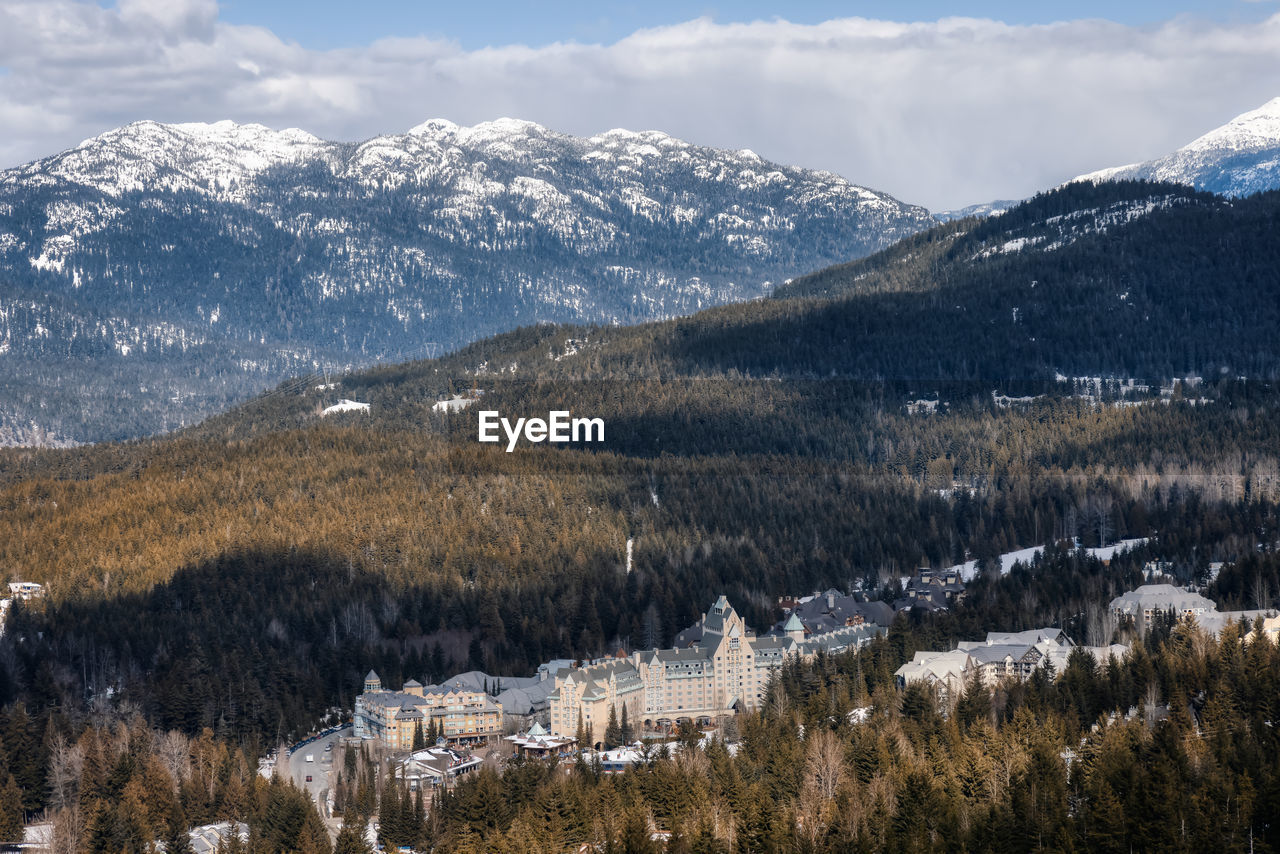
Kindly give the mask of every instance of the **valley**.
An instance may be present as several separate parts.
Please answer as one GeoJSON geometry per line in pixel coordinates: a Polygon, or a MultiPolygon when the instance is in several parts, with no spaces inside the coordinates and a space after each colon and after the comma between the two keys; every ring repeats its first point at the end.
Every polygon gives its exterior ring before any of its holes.
{"type": "Polygon", "coordinates": [[[249,122],[130,122],[54,155],[0,171],[0,565],[7,577],[0,622],[0,843],[52,854],[348,854],[453,852],[687,854],[962,851],[1260,851],[1280,849],[1280,228],[1276,100],[1157,160],[1088,173],[1025,198],[933,213],[837,175],[645,130],[569,135],[530,121],[430,122],[348,142],[249,122]]]}

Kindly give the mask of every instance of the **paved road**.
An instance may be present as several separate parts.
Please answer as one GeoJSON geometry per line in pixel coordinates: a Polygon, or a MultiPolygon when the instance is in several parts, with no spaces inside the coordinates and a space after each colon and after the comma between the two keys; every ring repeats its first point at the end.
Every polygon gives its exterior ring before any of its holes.
{"type": "Polygon", "coordinates": [[[336,775],[341,766],[343,753],[341,745],[342,739],[351,735],[353,730],[348,728],[320,738],[300,748],[290,756],[286,756],[287,768],[281,768],[281,773],[290,776],[298,787],[308,792],[320,808],[322,816],[328,816],[326,799],[336,780],[336,775]],[[313,761],[306,761],[310,755],[313,761]],[[309,775],[312,781],[307,781],[309,775]]]}

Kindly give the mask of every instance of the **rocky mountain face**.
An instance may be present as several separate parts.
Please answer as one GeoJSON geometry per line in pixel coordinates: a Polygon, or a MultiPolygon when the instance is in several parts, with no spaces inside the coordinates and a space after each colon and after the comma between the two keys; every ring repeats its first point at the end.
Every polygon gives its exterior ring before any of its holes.
{"type": "Polygon", "coordinates": [[[1140,179],[1184,184],[1226,196],[1243,196],[1280,187],[1280,97],[1255,110],[1247,112],[1168,155],[1151,161],[1100,170],[1074,179],[1095,181],[1140,179]]]}
{"type": "Polygon", "coordinates": [[[935,223],[928,212],[830,174],[771,164],[751,152],[702,148],[657,132],[612,131],[586,139],[563,135],[529,122],[504,119],[467,128],[439,120],[358,144],[328,142],[296,129],[276,131],[258,125],[137,123],[102,134],[64,153],[0,173],[0,444],[52,444],[139,436],[180,426],[292,375],[433,355],[496,331],[547,321],[626,323],[685,314],[712,305],[761,297],[786,278],[875,251],[935,223]]]}

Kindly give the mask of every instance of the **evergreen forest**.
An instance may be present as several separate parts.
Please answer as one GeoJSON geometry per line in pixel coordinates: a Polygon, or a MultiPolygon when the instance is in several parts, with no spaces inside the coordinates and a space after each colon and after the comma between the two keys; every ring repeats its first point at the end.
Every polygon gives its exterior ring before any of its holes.
{"type": "Polygon", "coordinates": [[[1278,194],[1229,201],[1164,184],[1063,187],[990,220],[959,220],[912,237],[875,256],[795,280],[769,298],[636,327],[536,325],[474,343],[446,356],[327,378],[303,375],[201,424],[157,438],[68,449],[0,449],[0,567],[8,577],[46,584],[45,596],[10,607],[0,644],[0,832],[44,814],[56,823],[61,853],[139,851],[179,827],[224,819],[247,824],[250,852],[362,850],[365,824],[381,812],[382,842],[448,851],[771,851],[1263,851],[1280,849],[1280,751],[1273,728],[1280,702],[1280,652],[1246,625],[1212,637],[1189,625],[1161,624],[1139,637],[1099,619],[1109,599],[1140,584],[1151,560],[1230,610],[1280,605],[1280,454],[1278,194]],[[428,809],[367,754],[345,757],[337,843],[299,790],[256,771],[262,755],[348,713],[364,673],[431,682],[468,669],[527,676],[540,662],[668,645],[721,594],[760,632],[779,619],[778,598],[832,588],[893,601],[913,571],[975,561],[978,571],[964,601],[943,612],[904,611],[870,649],[790,667],[774,681],[766,709],[734,721],[741,743],[655,748],[642,765],[615,777],[586,762],[480,771],[428,809]],[[917,651],[1053,624],[1082,644],[1134,641],[1130,656],[1101,665],[1077,654],[1063,673],[947,698],[895,687],[892,673],[917,651]],[[605,421],[604,443],[491,445],[476,442],[479,409],[516,417],[564,410],[605,421]],[[1001,575],[999,555],[1041,545],[1041,557],[1001,575]],[[369,403],[369,412],[320,413],[340,397],[369,403]],[[1105,562],[1087,551],[1125,539],[1136,544],[1105,562]],[[454,394],[476,400],[455,413],[434,406],[454,394]]]}

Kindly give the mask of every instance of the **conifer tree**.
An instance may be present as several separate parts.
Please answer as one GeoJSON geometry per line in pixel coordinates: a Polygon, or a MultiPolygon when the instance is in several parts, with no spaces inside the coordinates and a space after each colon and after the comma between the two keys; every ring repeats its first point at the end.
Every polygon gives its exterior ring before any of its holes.
{"type": "Polygon", "coordinates": [[[372,854],[372,850],[365,836],[365,823],[352,813],[344,818],[344,822],[335,842],[333,854],[372,854]]]}
{"type": "Polygon", "coordinates": [[[610,705],[608,721],[605,731],[604,738],[604,748],[609,749],[617,747],[621,742],[621,729],[618,720],[616,706],[610,705]]]}
{"type": "Polygon", "coordinates": [[[22,841],[23,836],[24,814],[22,802],[22,795],[13,774],[9,774],[6,783],[0,791],[0,842],[9,843],[22,841]]]}
{"type": "Polygon", "coordinates": [[[424,839],[427,831],[426,820],[426,810],[423,790],[421,782],[414,796],[411,844],[418,846],[424,839]]]}
{"type": "Polygon", "coordinates": [[[247,850],[245,842],[241,837],[238,829],[234,823],[233,823],[228,834],[220,839],[216,849],[216,854],[247,854],[247,850]]]}
{"type": "Polygon", "coordinates": [[[399,845],[402,836],[401,821],[400,792],[398,783],[393,776],[389,776],[384,785],[378,812],[379,822],[378,839],[385,848],[394,848],[399,845]]]}
{"type": "Polygon", "coordinates": [[[192,846],[186,817],[178,800],[174,799],[170,808],[164,837],[166,854],[192,854],[192,846]]]}
{"type": "Polygon", "coordinates": [[[347,780],[351,781],[355,779],[357,767],[356,762],[357,756],[350,744],[344,745],[343,768],[347,780]]]}
{"type": "Polygon", "coordinates": [[[634,735],[628,717],[628,712],[627,707],[624,703],[622,707],[620,724],[619,725],[619,739],[621,744],[628,744],[632,743],[634,735]]]}

